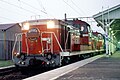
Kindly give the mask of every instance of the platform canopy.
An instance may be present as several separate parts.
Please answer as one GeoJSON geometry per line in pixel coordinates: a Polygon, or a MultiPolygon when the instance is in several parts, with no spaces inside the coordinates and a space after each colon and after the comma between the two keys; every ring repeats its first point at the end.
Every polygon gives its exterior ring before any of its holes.
{"type": "Polygon", "coordinates": [[[98,22],[98,26],[101,26],[105,31],[106,33],[106,30],[105,30],[107,26],[107,33],[110,34],[111,32],[111,35],[115,36],[117,40],[117,42],[120,41],[120,4],[118,5],[113,7],[98,13],[98,14],[93,15],[93,18],[98,22]]]}

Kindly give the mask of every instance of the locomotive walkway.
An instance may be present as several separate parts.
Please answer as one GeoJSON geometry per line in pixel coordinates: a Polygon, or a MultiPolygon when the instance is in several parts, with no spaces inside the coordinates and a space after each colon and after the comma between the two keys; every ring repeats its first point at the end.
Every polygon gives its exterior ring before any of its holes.
{"type": "Polygon", "coordinates": [[[105,56],[94,61],[84,66],[80,67],[79,68],[64,75],[56,79],[57,80],[120,80],[120,51],[118,51],[111,56],[110,57],[106,56],[105,56]]]}

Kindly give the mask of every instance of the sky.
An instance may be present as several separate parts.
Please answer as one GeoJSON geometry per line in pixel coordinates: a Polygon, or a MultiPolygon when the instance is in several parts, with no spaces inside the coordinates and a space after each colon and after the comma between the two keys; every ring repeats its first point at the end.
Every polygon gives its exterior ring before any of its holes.
{"type": "MultiPolygon", "coordinates": [[[[51,19],[55,18],[56,19],[64,19],[64,15],[65,13],[67,14],[67,18],[71,18],[84,17],[91,17],[97,13],[102,12],[100,11],[105,10],[112,7],[117,5],[120,4],[120,0],[0,0],[0,24],[7,23],[13,23],[25,21],[32,19],[49,19],[47,18],[51,19]],[[103,6],[103,10],[102,8],[103,6]]],[[[92,22],[90,22],[90,25],[96,26],[96,24],[92,22]]],[[[90,20],[92,20],[91,18],[90,20]]],[[[93,28],[94,30],[94,27],[93,28]]]]}

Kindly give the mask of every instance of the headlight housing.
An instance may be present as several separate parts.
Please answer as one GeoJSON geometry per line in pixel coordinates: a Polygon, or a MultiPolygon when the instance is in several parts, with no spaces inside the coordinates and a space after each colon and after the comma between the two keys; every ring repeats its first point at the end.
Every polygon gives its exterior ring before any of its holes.
{"type": "Polygon", "coordinates": [[[18,53],[14,52],[14,56],[17,56],[15,57],[20,58],[20,54],[21,53],[17,52],[18,53]]]}
{"type": "Polygon", "coordinates": [[[23,23],[22,28],[22,30],[29,30],[30,26],[31,25],[27,22],[28,23],[23,23]]]}
{"type": "Polygon", "coordinates": [[[54,28],[55,26],[55,25],[54,21],[51,21],[51,20],[47,22],[47,28],[54,28]]]}

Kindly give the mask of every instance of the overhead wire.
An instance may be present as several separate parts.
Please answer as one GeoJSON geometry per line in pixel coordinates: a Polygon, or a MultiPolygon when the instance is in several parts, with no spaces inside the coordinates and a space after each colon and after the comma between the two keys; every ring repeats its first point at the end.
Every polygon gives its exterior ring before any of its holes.
{"type": "Polygon", "coordinates": [[[72,9],[79,15],[82,14],[80,13],[69,4],[64,0],[62,1],[65,3],[72,9]]]}
{"type": "Polygon", "coordinates": [[[0,0],[0,1],[8,4],[18,8],[25,11],[29,12],[33,14],[37,14],[36,13],[32,11],[21,7],[11,3],[3,0],[0,0]]]}
{"type": "MultiPolygon", "coordinates": [[[[74,4],[72,5],[74,5],[80,10],[82,10],[80,11],[84,14],[87,14],[85,12],[74,3],[73,0],[70,1],[74,4]]],[[[91,20],[90,22],[94,22],[96,22],[91,19],[93,18],[91,17],[86,17],[86,18],[91,20]]],[[[78,18],[80,18],[79,16],[78,18]]]]}
{"type": "Polygon", "coordinates": [[[80,10],[85,14],[87,14],[85,12],[74,3],[73,0],[70,1],[80,10]]]}
{"type": "Polygon", "coordinates": [[[46,11],[45,7],[43,5],[41,0],[36,0],[40,6],[41,7],[42,7],[44,11],[46,11]]]}
{"type": "MultiPolygon", "coordinates": [[[[92,17],[84,17],[82,18],[86,18],[88,23],[90,22],[92,26],[92,22],[96,22],[92,20],[92,17]],[[88,21],[89,18],[91,21],[88,21]]],[[[71,0],[72,4],[80,10],[82,10],[80,11],[84,14],[86,14],[83,10],[78,7],[73,1],[74,0],[71,0]]],[[[63,0],[66,4],[76,12],[79,14],[80,13],[69,4],[63,0]]],[[[80,18],[82,17],[77,17],[80,18]]]]}
{"type": "Polygon", "coordinates": [[[8,12],[10,12],[18,14],[22,16],[24,16],[24,15],[18,12],[13,11],[9,9],[4,8],[0,6],[0,9],[2,9],[8,12]]]}
{"type": "Polygon", "coordinates": [[[40,6],[41,7],[44,9],[41,11],[45,10],[43,11],[47,13],[46,15],[49,16],[53,17],[55,20],[55,17],[51,14],[47,12],[46,8],[44,7],[41,0],[36,0],[40,6]]]}
{"type": "Polygon", "coordinates": [[[16,21],[12,19],[6,17],[0,16],[0,18],[5,19],[11,21],[16,21]]]}
{"type": "MultiPolygon", "coordinates": [[[[74,5],[84,14],[86,14],[83,10],[74,3],[73,0],[70,1],[74,4],[72,5],[74,5]]],[[[92,17],[88,17],[86,18],[90,18],[92,17]]]]}
{"type": "MultiPolygon", "coordinates": [[[[43,10],[39,10],[38,8],[31,6],[31,5],[24,2],[22,1],[21,3],[21,0],[17,0],[20,2],[20,5],[18,6],[12,3],[2,0],[0,0],[0,1],[8,4],[12,6],[16,7],[20,9],[28,12],[36,15],[36,13],[35,12],[24,8],[20,6],[21,4],[22,3],[36,10],[48,15],[48,14],[45,9],[43,5],[40,6],[43,6],[44,12],[43,10]]],[[[0,17],[6,19],[10,21],[16,21],[5,17],[0,17]]],[[[9,11],[11,10],[6,10],[9,11]]],[[[17,14],[19,14],[18,12],[17,14]]],[[[53,16],[52,15],[52,17],[53,17],[53,16]]]]}
{"type": "MultiPolygon", "coordinates": [[[[10,21],[16,21],[7,17],[0,16],[0,18],[10,21]]],[[[11,12],[11,10],[4,8],[0,6],[0,9],[2,9],[8,12],[11,12]]],[[[18,12],[17,14],[19,14],[18,12]]],[[[2,23],[1,21],[0,23],[2,23]]]]}
{"type": "Polygon", "coordinates": [[[54,18],[56,18],[52,15],[47,13],[46,9],[45,8],[42,4],[43,3],[40,4],[41,3],[37,0],[38,4],[39,2],[39,5],[43,7],[44,11],[42,10],[40,10],[40,9],[30,5],[30,4],[27,3],[22,1],[20,2],[32,8],[45,14],[53,17],[54,18]]]}
{"type": "MultiPolygon", "coordinates": [[[[6,11],[6,12],[10,12],[11,13],[15,15],[13,16],[17,15],[21,16],[19,15],[24,16],[26,15],[19,13],[21,12],[18,12],[8,9],[4,7],[4,8],[0,6],[0,9],[2,9],[6,11]]],[[[1,18],[11,21],[17,21],[12,19],[11,19],[7,17],[3,17],[3,15],[1,18]]],[[[1,21],[1,23],[2,23],[2,22],[1,21]]]]}
{"type": "MultiPolygon", "coordinates": [[[[36,13],[29,10],[28,10],[16,5],[3,0],[0,0],[2,2],[7,3],[7,4],[18,8],[28,12],[33,14],[37,14],[36,13]]],[[[6,17],[0,16],[0,18],[6,19],[7,20],[16,22],[17,21],[6,17]]],[[[0,8],[5,10],[6,11],[12,12],[13,11],[2,7],[0,7],[0,8]]],[[[14,13],[24,16],[25,15],[23,15],[18,12],[15,12],[14,10],[14,13]]]]}
{"type": "Polygon", "coordinates": [[[25,3],[27,2],[19,1],[22,3],[32,8],[45,14],[46,14],[48,13],[42,10],[39,10],[39,9],[35,7],[30,5],[31,4],[25,3]]]}

